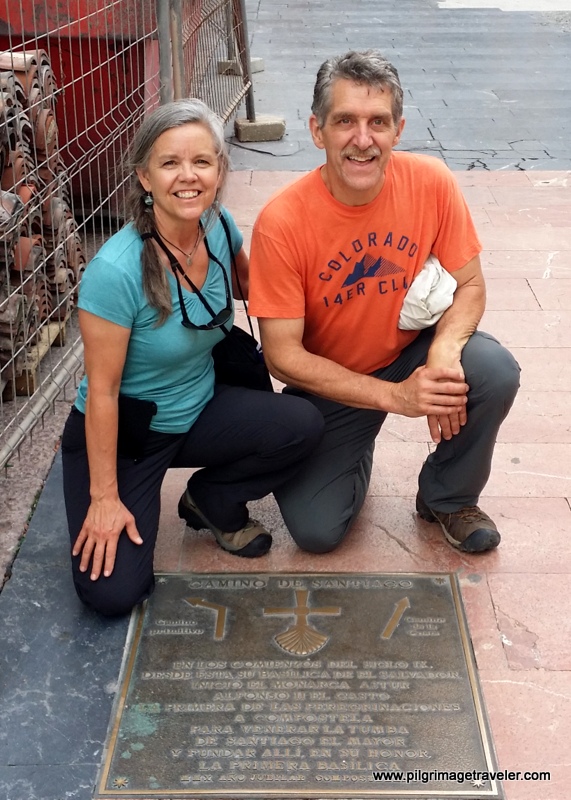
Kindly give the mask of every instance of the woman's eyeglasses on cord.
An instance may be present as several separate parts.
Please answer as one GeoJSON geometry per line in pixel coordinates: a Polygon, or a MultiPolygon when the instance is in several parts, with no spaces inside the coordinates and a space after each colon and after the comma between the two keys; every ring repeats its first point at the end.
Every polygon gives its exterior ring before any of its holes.
{"type": "Polygon", "coordinates": [[[228,277],[224,267],[217,257],[212,254],[208,245],[206,237],[203,237],[208,256],[212,260],[221,268],[225,287],[226,306],[216,314],[200,291],[186,274],[173,254],[166,246],[158,232],[154,234],[145,234],[143,238],[154,238],[167,256],[177,284],[178,295],[182,318],[181,323],[185,328],[199,330],[210,330],[222,327],[230,320],[233,312],[232,297],[228,277]],[[188,316],[180,282],[179,273],[181,274],[199,299],[212,318],[210,322],[201,325],[193,323],[188,316]]]}

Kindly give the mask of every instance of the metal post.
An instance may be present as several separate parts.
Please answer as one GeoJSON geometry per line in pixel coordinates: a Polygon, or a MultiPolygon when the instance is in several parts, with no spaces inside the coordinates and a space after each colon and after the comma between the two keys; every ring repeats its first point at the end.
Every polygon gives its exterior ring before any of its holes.
{"type": "Polygon", "coordinates": [[[236,34],[242,69],[243,78],[249,85],[246,96],[246,111],[248,122],[256,122],[252,77],[250,62],[250,55],[247,28],[245,0],[234,0],[234,9],[236,34]]]}
{"type": "Polygon", "coordinates": [[[183,43],[182,30],[182,0],[170,0],[170,33],[172,52],[173,80],[174,96],[175,101],[185,96],[184,73],[183,43]]]}
{"type": "Polygon", "coordinates": [[[160,90],[160,103],[163,104],[169,102],[173,99],[172,61],[170,31],[169,8],[169,0],[156,0],[156,11],[159,46],[159,68],[160,90]]]}
{"type": "Polygon", "coordinates": [[[227,55],[228,61],[232,62],[236,57],[233,33],[233,18],[232,3],[227,1],[226,8],[226,26],[227,48],[227,55]]]}

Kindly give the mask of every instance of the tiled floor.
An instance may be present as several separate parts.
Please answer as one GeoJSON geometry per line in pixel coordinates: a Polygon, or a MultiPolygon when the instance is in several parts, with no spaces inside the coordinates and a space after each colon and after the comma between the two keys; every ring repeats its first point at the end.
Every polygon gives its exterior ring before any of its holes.
{"type": "MultiPolygon", "coordinates": [[[[335,553],[319,557],[299,552],[287,534],[272,498],[255,503],[256,511],[274,530],[275,543],[271,553],[254,564],[222,553],[208,533],[186,532],[176,516],[176,505],[186,474],[172,470],[166,480],[156,568],[166,571],[258,571],[418,572],[447,571],[458,573],[501,769],[551,771],[550,782],[516,781],[504,783],[507,800],[568,800],[571,796],[571,761],[567,745],[571,729],[571,290],[571,173],[456,173],[478,224],[484,248],[483,261],[490,298],[482,326],[513,350],[522,368],[522,387],[512,411],[501,432],[494,459],[494,468],[481,503],[498,522],[504,538],[498,550],[482,556],[459,555],[444,542],[438,527],[419,520],[413,511],[417,471],[430,446],[424,421],[389,417],[379,438],[370,493],[353,533],[335,553]]],[[[232,173],[226,201],[248,239],[257,210],[272,192],[297,176],[292,172],[244,172],[232,173]]]]}
{"type": "MultiPolygon", "coordinates": [[[[567,744],[571,730],[571,505],[571,336],[571,173],[457,172],[479,228],[484,246],[483,262],[490,296],[483,326],[511,348],[522,367],[522,389],[499,435],[492,474],[481,502],[498,523],[504,537],[499,550],[478,557],[455,553],[444,541],[438,527],[419,520],[413,510],[417,471],[430,446],[424,421],[389,417],[379,437],[370,494],[350,537],[331,555],[311,556],[298,550],[286,532],[272,497],[254,504],[254,510],[274,532],[276,542],[269,555],[254,563],[224,554],[207,532],[186,532],[175,510],[187,474],[173,469],[166,478],[156,563],[157,571],[232,572],[457,572],[500,765],[505,770],[549,770],[550,782],[509,781],[504,784],[507,800],[570,800],[571,766],[567,744]]],[[[102,752],[125,641],[127,620],[109,622],[87,612],[75,597],[69,576],[67,535],[61,495],[61,461],[56,459],[6,586],[0,596],[0,800],[90,800],[102,752]]],[[[269,195],[297,175],[291,172],[233,172],[226,201],[249,240],[255,214],[269,195]]]]}
{"type": "MultiPolygon", "coordinates": [[[[269,555],[254,563],[224,554],[207,532],[186,532],[175,511],[186,474],[171,470],[164,485],[163,510],[156,562],[157,570],[207,572],[269,571],[274,572],[456,572],[459,578],[500,767],[507,770],[549,770],[550,782],[505,781],[506,800],[570,800],[571,766],[567,744],[571,730],[571,410],[571,173],[456,172],[478,225],[484,246],[483,261],[490,296],[483,326],[512,349],[522,368],[522,387],[512,411],[501,430],[494,458],[494,468],[481,503],[498,522],[504,539],[494,553],[472,557],[454,552],[444,541],[437,527],[419,520],[414,512],[416,473],[430,446],[424,421],[389,417],[379,437],[370,494],[350,536],[335,553],[314,557],[298,550],[287,534],[272,497],[255,503],[255,511],[274,532],[276,542],[269,555]]],[[[62,795],[88,800],[92,795],[125,637],[126,621],[111,624],[85,612],[74,595],[69,576],[65,523],[61,499],[61,465],[55,464],[10,579],[0,597],[0,696],[4,713],[0,725],[0,800],[59,800],[62,795]],[[81,752],[67,746],[76,741],[81,752]]],[[[270,194],[297,175],[290,172],[233,172],[226,200],[248,240],[256,213],[270,194]]]]}

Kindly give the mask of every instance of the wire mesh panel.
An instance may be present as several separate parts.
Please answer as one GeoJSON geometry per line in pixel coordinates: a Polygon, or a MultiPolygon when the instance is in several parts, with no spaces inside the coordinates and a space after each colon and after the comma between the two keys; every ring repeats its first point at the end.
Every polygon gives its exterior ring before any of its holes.
{"type": "Polygon", "coordinates": [[[2,467],[64,387],[82,369],[81,344],[73,312],[83,268],[104,240],[122,224],[125,181],[118,169],[132,134],[144,114],[173,95],[200,97],[227,122],[251,87],[244,3],[240,0],[0,0],[0,463],[2,467]]]}
{"type": "Polygon", "coordinates": [[[159,52],[154,0],[21,0],[0,0],[0,468],[74,373],[81,368],[80,347],[72,316],[78,286],[85,264],[105,238],[120,225],[124,182],[117,172],[131,134],[145,112],[160,102],[159,52]]]}
{"type": "Polygon", "coordinates": [[[183,95],[201,98],[225,121],[229,119],[250,88],[246,52],[245,21],[241,4],[235,0],[181,0],[181,28],[183,71],[183,95]]]}

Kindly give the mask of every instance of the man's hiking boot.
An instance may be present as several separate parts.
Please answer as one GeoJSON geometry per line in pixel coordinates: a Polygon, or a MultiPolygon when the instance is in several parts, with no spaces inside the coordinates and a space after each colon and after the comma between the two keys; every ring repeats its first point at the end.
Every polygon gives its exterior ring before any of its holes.
{"type": "Polygon", "coordinates": [[[461,551],[468,553],[478,553],[492,550],[499,545],[501,538],[495,524],[488,515],[477,506],[466,507],[452,513],[440,512],[428,507],[419,493],[416,498],[416,510],[420,517],[429,522],[438,522],[441,527],[448,542],[453,546],[461,551]]]}

